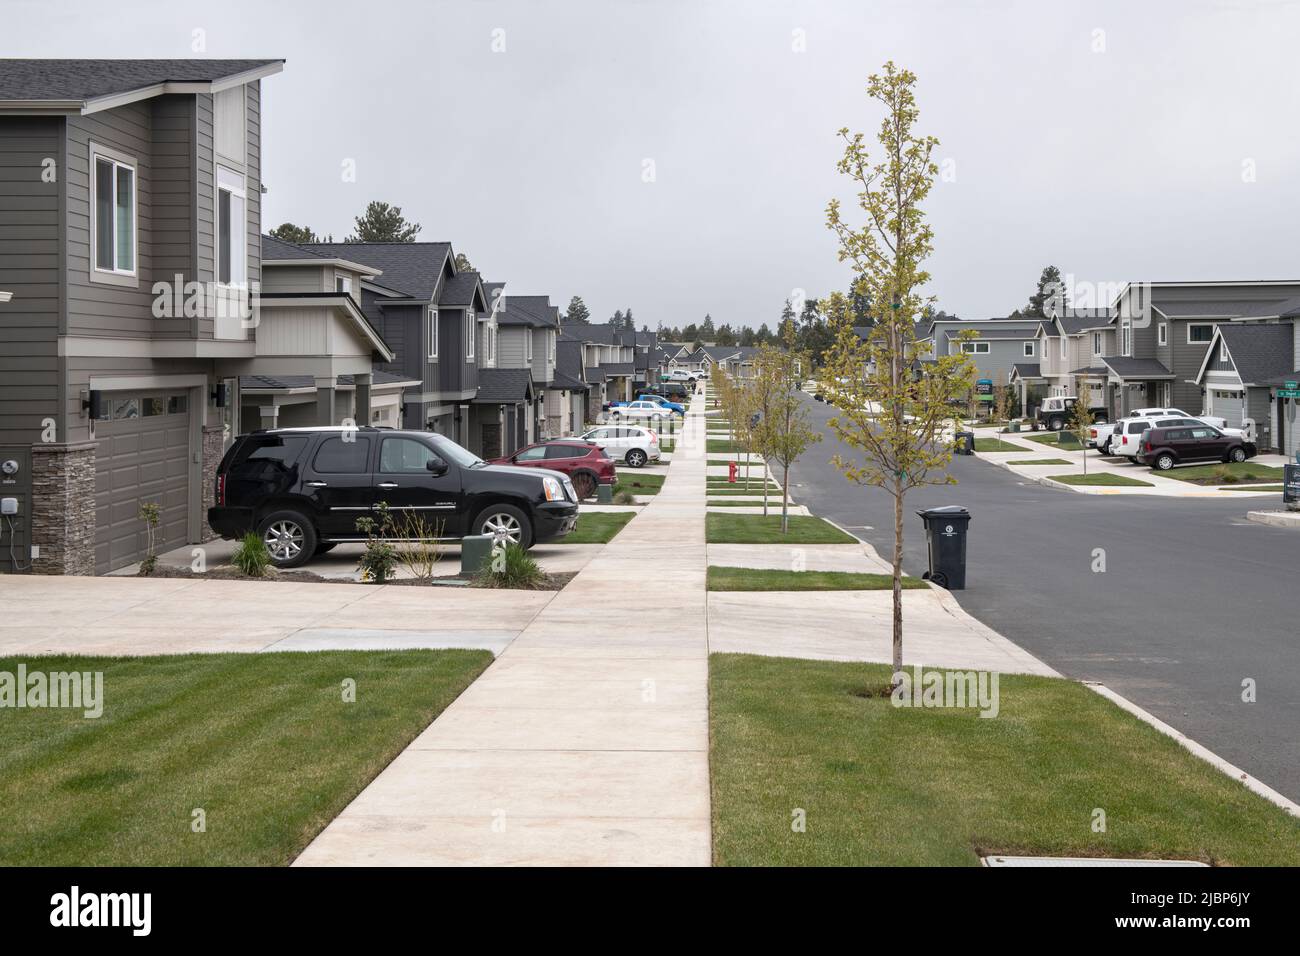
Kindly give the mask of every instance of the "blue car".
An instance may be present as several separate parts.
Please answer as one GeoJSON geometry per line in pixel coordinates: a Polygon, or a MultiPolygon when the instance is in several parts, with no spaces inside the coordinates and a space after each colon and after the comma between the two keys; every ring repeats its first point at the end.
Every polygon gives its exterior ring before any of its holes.
{"type": "MultiPolygon", "coordinates": [[[[672,402],[656,394],[644,393],[637,396],[636,401],[650,402],[659,406],[666,411],[685,416],[685,407],[681,404],[672,402]]],[[[630,402],[616,401],[603,406],[605,411],[609,411],[628,406],[630,402]]]]}

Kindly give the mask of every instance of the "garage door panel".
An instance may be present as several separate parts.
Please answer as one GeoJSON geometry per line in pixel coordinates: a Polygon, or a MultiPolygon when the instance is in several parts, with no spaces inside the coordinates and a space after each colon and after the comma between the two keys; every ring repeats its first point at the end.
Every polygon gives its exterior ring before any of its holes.
{"type": "MultiPolygon", "coordinates": [[[[96,538],[96,572],[104,573],[142,559],[148,545],[144,522],[139,517],[139,508],[145,501],[159,504],[160,520],[156,535],[159,550],[183,545],[188,536],[189,514],[189,443],[190,425],[188,412],[99,422],[96,427],[97,451],[96,498],[97,531],[96,538]]],[[[141,408],[150,407],[142,401],[141,408]]]]}

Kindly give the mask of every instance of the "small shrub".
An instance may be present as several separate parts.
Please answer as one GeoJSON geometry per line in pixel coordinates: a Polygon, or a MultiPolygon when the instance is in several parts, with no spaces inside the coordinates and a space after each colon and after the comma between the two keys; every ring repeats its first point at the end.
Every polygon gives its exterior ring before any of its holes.
{"type": "Polygon", "coordinates": [[[264,577],[271,564],[270,555],[263,538],[254,531],[249,531],[242,538],[232,554],[232,564],[243,574],[250,577],[264,577]]]}
{"type": "Polygon", "coordinates": [[[142,502],[139,507],[138,514],[139,519],[145,522],[147,535],[147,549],[146,556],[142,559],[139,573],[143,575],[149,575],[153,573],[157,566],[156,549],[156,532],[160,522],[161,511],[160,506],[157,502],[142,502]]]}
{"type": "Polygon", "coordinates": [[[519,544],[511,543],[501,547],[494,548],[490,561],[476,576],[474,583],[478,586],[490,588],[539,589],[546,583],[546,575],[538,563],[519,544]]]}
{"type": "Polygon", "coordinates": [[[384,584],[396,568],[400,559],[396,546],[388,538],[393,535],[394,519],[386,502],[380,502],[374,507],[377,517],[363,516],[356,520],[356,528],[367,536],[365,548],[359,562],[362,580],[372,581],[377,584],[384,584]]]}
{"type": "Polygon", "coordinates": [[[625,489],[618,492],[614,497],[614,502],[618,504],[629,505],[635,503],[635,496],[632,491],[625,489]]]}

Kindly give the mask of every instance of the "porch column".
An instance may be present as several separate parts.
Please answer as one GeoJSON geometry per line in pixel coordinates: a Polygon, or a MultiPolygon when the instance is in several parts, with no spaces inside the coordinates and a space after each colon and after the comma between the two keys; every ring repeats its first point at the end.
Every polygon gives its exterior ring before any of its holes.
{"type": "Polygon", "coordinates": [[[335,395],[337,384],[337,377],[315,377],[315,383],[317,394],[317,426],[330,426],[335,424],[335,395]]]}
{"type": "Polygon", "coordinates": [[[355,388],[354,411],[355,421],[358,426],[365,426],[371,424],[371,399],[372,373],[354,375],[355,388]]]}
{"type": "Polygon", "coordinates": [[[273,404],[266,406],[259,406],[259,411],[261,419],[261,428],[266,429],[273,429],[277,427],[279,407],[278,405],[273,404]]]}

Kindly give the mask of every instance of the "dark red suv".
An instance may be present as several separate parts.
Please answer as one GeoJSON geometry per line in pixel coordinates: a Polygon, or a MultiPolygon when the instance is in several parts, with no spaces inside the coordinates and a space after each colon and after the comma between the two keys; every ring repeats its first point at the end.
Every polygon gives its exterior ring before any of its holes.
{"type": "Polygon", "coordinates": [[[603,448],[595,444],[577,440],[561,440],[529,445],[520,449],[512,456],[493,459],[489,463],[537,467],[561,472],[568,475],[580,500],[586,499],[594,495],[599,484],[613,485],[616,480],[615,465],[603,448]]]}
{"type": "Polygon", "coordinates": [[[1256,446],[1243,438],[1223,432],[1207,424],[1197,423],[1190,425],[1147,429],[1142,436],[1137,460],[1158,470],[1169,470],[1179,463],[1204,461],[1240,462],[1256,455],[1256,446]]]}

